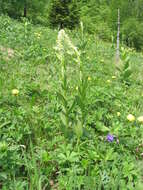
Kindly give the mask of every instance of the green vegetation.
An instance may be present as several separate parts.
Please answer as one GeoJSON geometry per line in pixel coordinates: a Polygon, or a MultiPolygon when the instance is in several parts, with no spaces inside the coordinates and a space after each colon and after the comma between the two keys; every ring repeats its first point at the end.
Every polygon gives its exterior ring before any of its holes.
{"type": "Polygon", "coordinates": [[[11,17],[17,19],[21,19],[21,17],[27,17],[30,21],[31,19],[33,23],[45,25],[48,23],[47,8],[48,10],[49,1],[47,0],[30,0],[32,1],[26,0],[1,0],[0,3],[0,13],[9,15],[11,17]]]}
{"type": "Polygon", "coordinates": [[[141,53],[137,53],[132,49],[124,47],[120,48],[122,61],[117,69],[114,62],[115,50],[116,48],[114,43],[103,42],[97,35],[85,33],[83,23],[79,28],[72,31],[66,30],[54,31],[45,27],[32,25],[26,18],[20,23],[5,16],[1,16],[0,19],[0,128],[0,189],[6,190],[93,190],[97,189],[112,190],[122,189],[129,190],[143,190],[143,184],[142,180],[143,132],[143,93],[142,89],[143,63],[143,57],[141,53]]]}
{"type": "Polygon", "coordinates": [[[84,23],[86,27],[86,30],[90,33],[94,33],[98,34],[99,37],[105,40],[109,40],[113,39],[115,43],[116,38],[117,26],[117,20],[118,8],[120,9],[121,31],[120,37],[121,37],[122,42],[130,47],[134,47],[138,50],[142,49],[143,45],[143,35],[141,31],[143,30],[143,19],[142,8],[143,0],[117,0],[108,0],[110,1],[104,0],[92,0],[88,1],[84,0],[80,3],[81,11],[81,19],[84,23]]]}
{"type": "Polygon", "coordinates": [[[44,26],[63,28],[67,27],[71,29],[78,26],[81,20],[85,26],[85,30],[89,33],[98,35],[100,39],[107,40],[111,42],[116,41],[117,25],[117,10],[120,9],[120,24],[121,28],[120,37],[121,41],[126,45],[139,51],[143,49],[143,5],[143,0],[82,0],[36,0],[0,0],[0,14],[6,14],[13,18],[21,20],[24,16],[35,24],[40,24],[44,26]]]}

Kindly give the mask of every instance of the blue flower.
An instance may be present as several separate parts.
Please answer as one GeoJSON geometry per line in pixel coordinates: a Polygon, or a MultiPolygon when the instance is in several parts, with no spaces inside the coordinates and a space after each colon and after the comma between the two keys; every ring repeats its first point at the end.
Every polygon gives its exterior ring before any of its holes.
{"type": "Polygon", "coordinates": [[[107,141],[109,142],[113,142],[114,140],[114,136],[110,134],[108,134],[107,137],[107,141]]]}

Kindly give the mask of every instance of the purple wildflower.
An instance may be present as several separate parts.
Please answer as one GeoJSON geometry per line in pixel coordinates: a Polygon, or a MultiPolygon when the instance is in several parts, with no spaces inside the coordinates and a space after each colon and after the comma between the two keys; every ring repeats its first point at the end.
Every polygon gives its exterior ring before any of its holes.
{"type": "Polygon", "coordinates": [[[110,134],[108,134],[107,137],[107,141],[109,142],[113,142],[114,140],[114,136],[110,134]]]}

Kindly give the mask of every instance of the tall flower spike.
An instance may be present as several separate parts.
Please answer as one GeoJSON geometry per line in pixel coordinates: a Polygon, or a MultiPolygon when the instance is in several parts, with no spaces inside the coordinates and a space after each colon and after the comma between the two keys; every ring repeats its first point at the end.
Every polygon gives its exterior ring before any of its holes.
{"type": "Polygon", "coordinates": [[[77,57],[79,61],[79,58],[80,54],[76,46],[75,47],[66,33],[65,33],[64,29],[63,29],[59,31],[57,41],[57,46],[55,48],[58,53],[58,58],[61,60],[63,57],[65,52],[66,53],[70,52],[70,54],[75,54],[77,57]]]}
{"type": "Polygon", "coordinates": [[[80,70],[80,74],[79,75],[81,81],[82,78],[81,67],[80,52],[79,52],[77,47],[75,46],[74,45],[67,34],[65,33],[64,29],[63,29],[59,31],[57,39],[57,43],[56,47],[53,48],[56,50],[58,59],[61,61],[62,64],[64,62],[64,58],[65,54],[75,55],[77,57],[74,60],[76,61],[78,65],[80,70]]]}

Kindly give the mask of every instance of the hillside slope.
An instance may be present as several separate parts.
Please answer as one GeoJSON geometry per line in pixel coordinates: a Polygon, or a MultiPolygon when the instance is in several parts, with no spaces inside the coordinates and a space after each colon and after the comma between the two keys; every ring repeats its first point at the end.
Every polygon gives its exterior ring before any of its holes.
{"type": "MultiPolygon", "coordinates": [[[[104,189],[142,189],[141,183],[141,174],[139,170],[138,164],[142,158],[143,124],[136,121],[128,121],[127,117],[130,113],[136,117],[143,115],[143,58],[142,54],[126,48],[121,51],[129,56],[130,62],[131,76],[126,78],[122,78],[123,70],[117,72],[114,61],[115,49],[115,44],[111,44],[103,42],[94,35],[83,34],[85,43],[81,43],[81,35],[80,30],[76,31],[66,31],[76,46],[80,49],[84,48],[82,58],[84,74],[88,77],[87,101],[85,102],[87,117],[86,116],[85,135],[81,139],[79,144],[76,144],[76,137],[71,137],[74,139],[66,139],[60,129],[61,121],[59,115],[61,111],[61,106],[57,97],[57,93],[60,89],[61,82],[59,78],[61,66],[56,56],[55,49],[58,32],[43,27],[33,26],[26,19],[21,24],[4,16],[0,18],[0,186],[2,190],[45,190],[54,189],[62,190],[83,189],[87,190],[104,189]],[[106,140],[107,133],[115,135],[113,143],[106,140]],[[16,95],[11,91],[16,89],[20,92],[16,95]]],[[[70,90],[69,97],[77,93],[76,66],[72,57],[68,58],[71,70],[69,72],[70,90]]]]}

